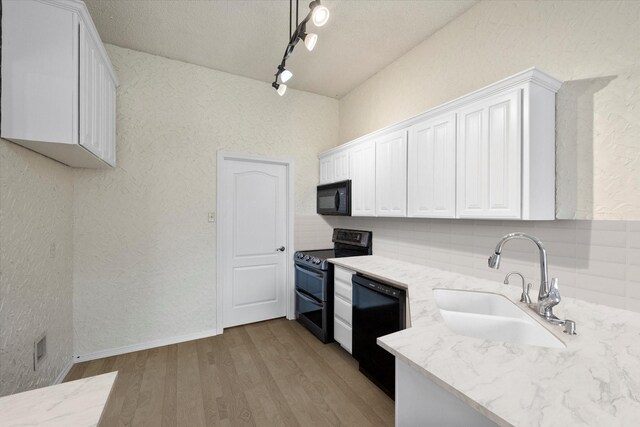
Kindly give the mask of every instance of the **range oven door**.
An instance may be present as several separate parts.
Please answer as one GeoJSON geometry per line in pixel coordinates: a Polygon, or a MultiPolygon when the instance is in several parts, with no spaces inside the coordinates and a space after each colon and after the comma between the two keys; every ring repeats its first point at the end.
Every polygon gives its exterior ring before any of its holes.
{"type": "Polygon", "coordinates": [[[295,289],[295,298],[296,316],[297,320],[324,343],[330,342],[333,336],[332,331],[332,312],[330,316],[330,308],[328,303],[319,301],[297,288],[295,289]]]}
{"type": "Polygon", "coordinates": [[[334,215],[351,216],[351,181],[349,180],[328,184],[317,186],[317,213],[323,215],[334,215]]]}
{"type": "Polygon", "coordinates": [[[305,266],[295,264],[295,287],[308,295],[321,302],[325,302],[328,298],[329,276],[329,272],[320,270],[311,269],[305,266]]]}

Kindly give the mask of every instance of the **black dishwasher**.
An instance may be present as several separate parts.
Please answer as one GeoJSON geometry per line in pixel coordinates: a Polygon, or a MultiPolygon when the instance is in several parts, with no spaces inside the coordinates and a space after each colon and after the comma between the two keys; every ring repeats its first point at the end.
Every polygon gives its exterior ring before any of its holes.
{"type": "Polygon", "coordinates": [[[358,275],[352,275],[353,289],[352,334],[352,354],[359,364],[359,370],[371,380],[389,396],[394,399],[395,387],[395,361],[394,356],[376,344],[377,338],[400,330],[405,329],[405,306],[406,294],[404,290],[358,275]]]}

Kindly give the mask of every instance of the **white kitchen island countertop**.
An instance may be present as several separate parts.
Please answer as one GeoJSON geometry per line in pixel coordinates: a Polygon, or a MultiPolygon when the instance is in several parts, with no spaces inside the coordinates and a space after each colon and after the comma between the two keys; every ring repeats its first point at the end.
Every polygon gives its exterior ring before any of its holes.
{"type": "Polygon", "coordinates": [[[5,427],[30,426],[55,427],[86,427],[98,425],[101,415],[109,397],[113,385],[117,376],[117,372],[109,373],[11,395],[0,398],[0,426],[5,427]]]}
{"type": "MultiPolygon", "coordinates": [[[[578,335],[570,336],[563,333],[563,328],[549,324],[519,302],[521,287],[482,279],[373,255],[332,259],[332,263],[407,289],[411,321],[410,328],[378,339],[378,344],[406,363],[498,424],[504,426],[640,426],[640,314],[571,298],[564,298],[554,311],[558,317],[576,321],[578,335]],[[472,290],[502,294],[520,306],[564,343],[567,348],[555,349],[485,340],[455,334],[446,326],[433,297],[433,288],[472,290]]],[[[537,287],[531,290],[532,300],[537,294],[537,287]]],[[[560,290],[562,294],[562,280],[560,276],[560,290]]]]}

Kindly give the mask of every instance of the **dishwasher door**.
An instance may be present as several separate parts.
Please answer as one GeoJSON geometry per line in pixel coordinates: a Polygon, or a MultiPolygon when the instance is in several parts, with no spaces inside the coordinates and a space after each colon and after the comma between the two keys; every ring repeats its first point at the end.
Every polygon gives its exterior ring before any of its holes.
{"type": "Polygon", "coordinates": [[[376,338],[396,332],[405,328],[405,291],[355,274],[352,278],[353,288],[352,329],[353,339],[352,348],[354,357],[359,363],[359,369],[364,374],[393,399],[395,392],[395,357],[377,344],[376,338]]]}

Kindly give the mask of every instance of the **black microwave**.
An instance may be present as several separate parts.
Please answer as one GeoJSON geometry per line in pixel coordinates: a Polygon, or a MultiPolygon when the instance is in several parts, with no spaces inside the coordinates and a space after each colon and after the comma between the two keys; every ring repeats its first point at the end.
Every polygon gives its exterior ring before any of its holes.
{"type": "Polygon", "coordinates": [[[347,180],[334,183],[321,185],[317,186],[317,213],[323,215],[332,215],[351,216],[351,180],[347,180]]]}

